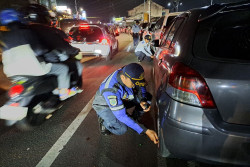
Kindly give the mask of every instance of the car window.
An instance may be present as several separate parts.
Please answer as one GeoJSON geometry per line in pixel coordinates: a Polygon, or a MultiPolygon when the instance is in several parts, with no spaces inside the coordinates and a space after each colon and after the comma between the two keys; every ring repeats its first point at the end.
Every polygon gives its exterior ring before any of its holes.
{"type": "Polygon", "coordinates": [[[236,11],[226,12],[219,14],[215,17],[201,22],[196,35],[197,39],[195,43],[196,48],[200,48],[195,50],[195,55],[201,57],[212,59],[239,61],[250,60],[250,10],[242,10],[240,11],[236,11]]]}
{"type": "Polygon", "coordinates": [[[107,34],[112,34],[112,31],[108,28],[110,27],[104,26],[104,30],[105,30],[107,34]]]}
{"type": "Polygon", "coordinates": [[[168,27],[169,27],[176,16],[169,16],[167,19],[165,26],[168,27]]]}
{"type": "Polygon", "coordinates": [[[101,29],[98,27],[88,27],[80,28],[82,27],[75,29],[74,29],[72,33],[72,37],[74,41],[83,42],[81,41],[92,42],[99,40],[100,40],[100,39],[103,35],[101,29]]]}
{"type": "Polygon", "coordinates": [[[178,31],[180,27],[184,20],[184,18],[179,18],[175,20],[174,21],[170,27],[168,27],[170,28],[166,30],[165,35],[163,38],[163,40],[161,42],[161,46],[163,46],[169,48],[171,45],[173,41],[175,34],[177,34],[176,32],[178,31]]]}
{"type": "Polygon", "coordinates": [[[156,23],[154,27],[155,30],[160,29],[163,23],[164,19],[164,17],[161,17],[156,23]]]}

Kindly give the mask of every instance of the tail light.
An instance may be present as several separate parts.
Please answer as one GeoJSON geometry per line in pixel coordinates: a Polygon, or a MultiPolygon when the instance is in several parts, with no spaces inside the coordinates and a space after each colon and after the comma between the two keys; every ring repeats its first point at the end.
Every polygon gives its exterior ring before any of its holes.
{"type": "Polygon", "coordinates": [[[215,104],[213,98],[209,89],[203,77],[197,72],[191,68],[187,66],[182,63],[176,63],[172,68],[171,74],[170,74],[167,92],[172,98],[182,102],[202,107],[209,108],[215,108],[215,104]]]}
{"type": "Polygon", "coordinates": [[[72,37],[68,36],[68,38],[64,38],[65,41],[69,43],[71,43],[73,39],[72,37]]]}
{"type": "Polygon", "coordinates": [[[100,40],[101,42],[100,43],[104,45],[109,45],[109,40],[105,38],[104,38],[100,40]]]}
{"type": "Polygon", "coordinates": [[[16,85],[12,87],[11,87],[8,93],[8,94],[10,98],[14,98],[20,95],[24,90],[24,89],[23,85],[16,85]]]}
{"type": "Polygon", "coordinates": [[[79,29],[80,30],[89,29],[90,28],[88,24],[80,24],[79,29]]]}

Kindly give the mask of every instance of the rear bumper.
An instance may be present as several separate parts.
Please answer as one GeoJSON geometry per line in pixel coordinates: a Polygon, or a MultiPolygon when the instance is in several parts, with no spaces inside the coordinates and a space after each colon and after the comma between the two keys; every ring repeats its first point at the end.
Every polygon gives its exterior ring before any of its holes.
{"type": "Polygon", "coordinates": [[[205,113],[208,112],[217,112],[217,110],[211,111],[207,111],[204,109],[183,104],[175,101],[171,99],[170,105],[164,115],[162,120],[161,126],[163,134],[164,141],[166,146],[172,154],[176,155],[175,156],[187,159],[192,159],[199,160],[205,162],[218,163],[222,163],[240,165],[250,165],[250,134],[238,133],[238,134],[229,132],[222,129],[219,129],[213,125],[213,120],[208,119],[205,113]]]}
{"type": "Polygon", "coordinates": [[[100,56],[106,57],[108,56],[110,51],[110,47],[109,45],[93,44],[89,45],[83,44],[71,43],[72,46],[80,49],[80,52],[84,55],[93,55],[97,56],[102,55],[100,56]]]}

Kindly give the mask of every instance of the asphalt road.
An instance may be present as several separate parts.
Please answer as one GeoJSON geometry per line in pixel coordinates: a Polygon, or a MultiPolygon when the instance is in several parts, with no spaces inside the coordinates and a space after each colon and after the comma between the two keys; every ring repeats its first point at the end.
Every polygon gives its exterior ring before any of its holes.
{"type": "MultiPolygon", "coordinates": [[[[107,62],[103,59],[86,57],[82,60],[84,66],[83,75],[83,92],[65,101],[61,109],[54,113],[52,117],[41,125],[33,128],[33,130],[24,132],[19,130],[15,127],[5,127],[3,121],[0,121],[0,167],[92,167],[176,167],[178,166],[183,167],[187,166],[191,167],[200,166],[207,167],[212,165],[203,164],[192,161],[187,161],[175,159],[166,160],[157,156],[157,146],[152,143],[147,136],[139,135],[131,129],[126,134],[119,136],[112,135],[110,136],[102,136],[99,132],[96,113],[91,106],[92,99],[100,84],[110,73],[123,66],[129,63],[138,61],[130,47],[132,40],[127,34],[122,34],[118,37],[119,43],[119,52],[115,55],[111,61],[107,62]]],[[[11,84],[0,71],[0,105],[4,104],[6,91],[11,84]]],[[[147,128],[156,129],[156,114],[153,110],[145,115],[143,122],[147,128]]],[[[152,69],[152,65],[148,63],[141,63],[145,70],[145,76],[149,84],[147,88],[153,94],[152,69]]]]}

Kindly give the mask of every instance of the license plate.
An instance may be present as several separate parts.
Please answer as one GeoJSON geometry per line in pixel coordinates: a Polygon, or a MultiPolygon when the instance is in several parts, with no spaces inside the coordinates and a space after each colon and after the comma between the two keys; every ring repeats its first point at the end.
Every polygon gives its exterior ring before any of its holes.
{"type": "Polygon", "coordinates": [[[80,49],[82,53],[83,52],[94,52],[94,50],[95,46],[92,44],[72,44],[72,46],[80,49]]]}
{"type": "Polygon", "coordinates": [[[26,107],[18,107],[3,105],[0,109],[0,119],[11,120],[21,120],[27,116],[28,108],[26,107]]]}

